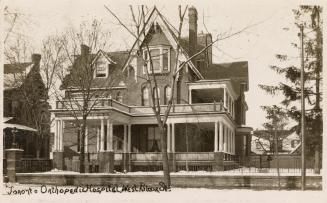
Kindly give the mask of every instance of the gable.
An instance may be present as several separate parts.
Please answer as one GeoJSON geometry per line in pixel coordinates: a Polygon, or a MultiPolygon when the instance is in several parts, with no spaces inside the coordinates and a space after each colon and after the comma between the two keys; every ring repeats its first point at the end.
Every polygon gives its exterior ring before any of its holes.
{"type": "MultiPolygon", "coordinates": [[[[164,18],[157,9],[155,6],[145,24],[145,27],[140,31],[146,33],[144,38],[144,35],[139,36],[139,38],[135,40],[135,41],[129,53],[129,55],[128,59],[124,65],[123,70],[124,71],[129,64],[133,57],[135,57],[136,53],[139,49],[138,45],[141,40],[141,45],[145,43],[145,40],[152,39],[154,40],[149,42],[164,43],[168,43],[164,40],[166,39],[172,47],[173,49],[177,49],[178,41],[178,39],[175,31],[174,30],[164,18]],[[149,37],[150,32],[153,25],[155,25],[159,26],[161,30],[164,37],[160,35],[154,37],[149,37]]],[[[195,68],[194,64],[190,61],[187,64],[189,67],[196,75],[199,79],[203,79],[203,77],[199,71],[195,68]]],[[[187,53],[184,49],[183,46],[179,46],[181,51],[179,56],[180,56],[181,61],[186,61],[189,57],[187,53]]]]}
{"type": "Polygon", "coordinates": [[[18,64],[4,64],[4,78],[3,76],[4,84],[3,82],[5,91],[6,90],[9,89],[17,88],[21,86],[29,73],[31,70],[33,66],[33,64],[31,63],[20,63],[18,64]]]}
{"type": "Polygon", "coordinates": [[[169,41],[165,35],[165,34],[161,32],[159,33],[149,33],[147,37],[142,44],[142,46],[145,44],[149,45],[148,46],[165,45],[169,46],[171,45],[169,41]]]}

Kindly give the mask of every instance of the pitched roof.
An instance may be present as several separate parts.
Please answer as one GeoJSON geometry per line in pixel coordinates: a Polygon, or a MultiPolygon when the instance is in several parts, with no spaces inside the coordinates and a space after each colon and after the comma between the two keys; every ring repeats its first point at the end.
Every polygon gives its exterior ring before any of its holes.
{"type": "Polygon", "coordinates": [[[27,62],[23,63],[9,64],[4,64],[4,74],[10,74],[19,73],[26,70],[26,68],[32,64],[32,62],[27,62]]]}
{"type": "Polygon", "coordinates": [[[248,62],[246,61],[237,61],[239,62],[224,63],[216,64],[212,64],[207,68],[202,70],[202,72],[201,72],[205,79],[209,80],[226,79],[230,79],[237,93],[239,93],[240,88],[239,87],[241,83],[246,83],[248,88],[249,84],[248,77],[248,62]]]}
{"type": "MultiPolygon", "coordinates": [[[[110,67],[114,69],[112,70],[117,70],[122,67],[127,59],[128,55],[128,51],[107,52],[103,52],[101,49],[97,54],[90,54],[91,60],[92,61],[97,57],[99,53],[103,53],[107,57],[114,62],[110,67]]],[[[71,87],[69,88],[74,88],[72,82],[72,78],[76,71],[78,71],[78,65],[77,65],[81,59],[81,55],[77,55],[73,66],[71,69],[70,73],[66,75],[62,83],[61,88],[66,88],[71,87]]],[[[111,87],[113,86],[112,81],[107,78],[94,78],[91,84],[91,88],[96,88],[111,87]]]]}
{"type": "MultiPolygon", "coordinates": [[[[159,16],[158,20],[161,20],[163,24],[166,27],[162,30],[165,32],[168,31],[166,36],[170,41],[172,46],[174,47],[174,45],[178,44],[178,37],[176,29],[170,24],[164,16],[160,13],[156,7],[154,7],[152,11],[150,13],[145,23],[145,26],[141,29],[143,33],[144,29],[146,34],[147,35],[150,29],[152,22],[154,22],[159,16]]],[[[190,68],[199,78],[199,79],[203,79],[203,77],[191,61],[189,61],[188,64],[190,68]]],[[[188,52],[189,51],[183,50],[189,47],[184,45],[186,40],[181,40],[183,41],[183,45],[181,45],[181,51],[184,56],[189,59],[188,52]]],[[[136,39],[130,50],[129,54],[130,58],[133,50],[140,40],[142,41],[145,39],[141,39],[145,36],[140,36],[139,39],[136,39]]],[[[124,69],[128,64],[128,59],[124,65],[124,69]]]]}
{"type": "Polygon", "coordinates": [[[8,64],[4,64],[4,88],[5,90],[17,88],[21,86],[24,80],[30,71],[32,67],[32,63],[30,62],[26,62],[24,63],[8,64]]]}

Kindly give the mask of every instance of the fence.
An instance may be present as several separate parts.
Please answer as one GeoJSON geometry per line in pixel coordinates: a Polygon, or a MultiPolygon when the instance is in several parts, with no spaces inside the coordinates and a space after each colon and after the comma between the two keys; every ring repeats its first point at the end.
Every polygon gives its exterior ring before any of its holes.
{"type": "Polygon", "coordinates": [[[20,166],[21,172],[43,172],[50,171],[52,168],[52,160],[48,159],[22,159],[20,163],[21,164],[20,166]]]}

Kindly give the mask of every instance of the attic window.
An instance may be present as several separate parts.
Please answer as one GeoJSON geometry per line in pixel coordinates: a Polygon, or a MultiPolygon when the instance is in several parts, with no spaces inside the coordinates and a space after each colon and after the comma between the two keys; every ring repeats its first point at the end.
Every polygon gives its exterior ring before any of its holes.
{"type": "Polygon", "coordinates": [[[109,64],[107,67],[107,64],[103,61],[99,60],[96,64],[95,73],[95,77],[98,78],[106,78],[108,75],[109,64]]]}
{"type": "MultiPolygon", "coordinates": [[[[170,51],[169,47],[163,46],[156,46],[158,47],[153,47],[149,48],[153,66],[153,72],[156,73],[166,73],[170,71],[170,51]]],[[[144,67],[143,73],[146,74],[146,72],[145,68],[148,68],[148,72],[150,73],[152,72],[151,67],[149,55],[147,51],[145,49],[143,52],[144,61],[145,59],[146,63],[144,67]]]]}
{"type": "Polygon", "coordinates": [[[151,31],[150,32],[154,34],[157,33],[161,33],[162,31],[160,25],[156,22],[154,22],[151,26],[151,31]]]}

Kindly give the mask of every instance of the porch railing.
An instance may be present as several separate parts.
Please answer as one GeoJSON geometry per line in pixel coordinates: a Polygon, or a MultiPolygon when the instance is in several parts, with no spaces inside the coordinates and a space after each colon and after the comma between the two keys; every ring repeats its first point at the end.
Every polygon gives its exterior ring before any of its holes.
{"type": "Polygon", "coordinates": [[[175,152],[175,157],[176,161],[213,161],[214,159],[214,153],[210,152],[177,152],[176,154],[175,152]]]}
{"type": "MultiPolygon", "coordinates": [[[[174,113],[188,113],[207,112],[214,112],[225,111],[225,108],[224,108],[222,103],[199,103],[195,104],[176,104],[171,108],[171,112],[174,113]]],[[[131,106],[130,112],[133,114],[139,114],[137,113],[148,114],[152,114],[153,112],[152,107],[148,106],[131,106]]],[[[162,105],[161,107],[161,111],[164,112],[167,110],[167,106],[166,105],[162,105]]]]}
{"type": "Polygon", "coordinates": [[[134,161],[160,161],[162,160],[162,156],[161,152],[148,152],[144,153],[131,153],[131,160],[134,161]]]}
{"type": "MultiPolygon", "coordinates": [[[[130,113],[130,107],[117,101],[112,99],[105,98],[103,99],[95,99],[91,100],[88,102],[88,106],[94,106],[92,107],[96,109],[99,108],[107,108],[109,107],[114,108],[127,113],[130,113]]],[[[56,109],[77,109],[82,108],[83,104],[83,100],[81,99],[70,99],[72,100],[67,100],[57,101],[56,104],[56,109]]]]}
{"type": "MultiPolygon", "coordinates": [[[[105,98],[103,99],[90,100],[88,106],[92,106],[96,109],[107,108],[112,108],[116,109],[125,113],[134,114],[153,114],[152,107],[148,106],[128,106],[117,101],[112,99],[105,98]]],[[[186,104],[175,104],[171,109],[171,113],[186,113],[209,112],[215,112],[226,111],[226,110],[221,102],[215,103],[208,103],[186,104]]],[[[56,101],[56,109],[77,109],[82,108],[83,104],[83,100],[79,99],[74,99],[70,100],[56,101]]],[[[161,105],[162,112],[165,112],[167,109],[167,105],[161,105]]]]}

